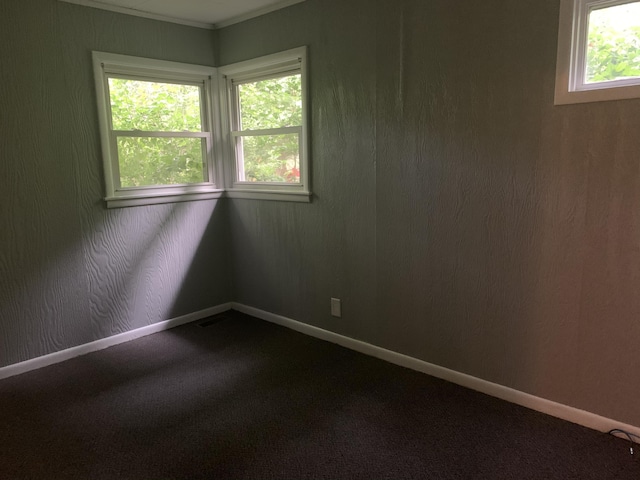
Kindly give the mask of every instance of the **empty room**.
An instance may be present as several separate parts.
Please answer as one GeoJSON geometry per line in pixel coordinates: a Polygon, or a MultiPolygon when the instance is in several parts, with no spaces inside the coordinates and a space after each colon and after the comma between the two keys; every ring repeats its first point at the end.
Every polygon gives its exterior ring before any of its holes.
{"type": "Polygon", "coordinates": [[[640,0],[0,0],[0,479],[422,478],[427,479],[640,479],[640,407],[640,0]]]}

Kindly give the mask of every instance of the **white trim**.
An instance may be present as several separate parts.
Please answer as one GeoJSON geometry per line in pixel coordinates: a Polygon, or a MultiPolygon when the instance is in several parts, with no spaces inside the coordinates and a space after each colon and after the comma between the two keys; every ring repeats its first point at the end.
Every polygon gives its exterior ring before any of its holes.
{"type": "Polygon", "coordinates": [[[218,199],[224,196],[224,190],[218,190],[208,192],[196,192],[173,195],[139,195],[110,197],[106,197],[107,208],[118,208],[161,204],[205,200],[218,199]]]}
{"type": "Polygon", "coordinates": [[[116,137],[151,138],[199,138],[206,139],[211,136],[209,132],[174,131],[145,131],[113,130],[113,135],[116,137]]]}
{"type": "Polygon", "coordinates": [[[204,29],[213,30],[222,28],[246,21],[305,1],[306,0],[286,0],[240,15],[213,24],[211,23],[200,22],[162,15],[126,7],[116,6],[93,0],[59,0],[64,2],[123,14],[183,25],[204,29]]]}
{"type": "Polygon", "coordinates": [[[0,380],[41,368],[106,348],[131,341],[141,337],[167,330],[185,324],[200,320],[226,311],[231,308],[231,302],[223,304],[150,325],[102,339],[21,362],[0,368],[0,380]]]}
{"type": "Polygon", "coordinates": [[[232,309],[310,336],[407,368],[513,403],[558,418],[599,431],[604,432],[617,428],[640,436],[640,427],[627,424],[589,412],[532,395],[408,356],[272,313],[236,302],[229,302],[134,330],[0,368],[0,380],[58,363],[80,356],[203,319],[232,309]]]}
{"type": "Polygon", "coordinates": [[[284,127],[265,129],[246,130],[232,131],[231,133],[232,137],[259,136],[265,136],[288,135],[296,134],[302,136],[302,126],[295,126],[293,127],[284,127]]]}
{"type": "Polygon", "coordinates": [[[283,0],[283,1],[249,12],[245,14],[236,16],[224,21],[218,22],[213,25],[214,29],[218,29],[246,21],[272,12],[278,10],[306,1],[304,0],[283,0]]]}
{"type": "Polygon", "coordinates": [[[278,73],[283,75],[288,72],[294,73],[301,72],[300,64],[305,61],[307,53],[307,47],[303,46],[283,51],[258,57],[219,67],[218,68],[219,73],[224,76],[231,77],[232,81],[236,79],[241,79],[240,83],[247,83],[247,77],[260,80],[263,76],[270,78],[271,74],[278,73]]]}
{"type": "Polygon", "coordinates": [[[226,190],[225,195],[226,197],[236,199],[243,199],[266,200],[291,202],[306,203],[310,203],[312,198],[312,192],[276,191],[270,191],[264,190],[260,191],[254,190],[244,190],[235,188],[226,190]]]}
{"type": "Polygon", "coordinates": [[[400,366],[424,373],[479,392],[561,419],[603,432],[616,428],[624,430],[635,435],[640,435],[640,427],[630,425],[589,412],[542,398],[430,363],[313,326],[296,321],[292,319],[238,303],[232,301],[231,308],[238,311],[255,317],[344,347],[400,366]]]}
{"type": "Polygon", "coordinates": [[[92,0],[59,0],[68,3],[75,4],[87,7],[110,11],[118,13],[161,21],[189,26],[198,28],[212,30],[216,28],[214,24],[193,21],[166,16],[120,6],[111,5],[92,0]]]}

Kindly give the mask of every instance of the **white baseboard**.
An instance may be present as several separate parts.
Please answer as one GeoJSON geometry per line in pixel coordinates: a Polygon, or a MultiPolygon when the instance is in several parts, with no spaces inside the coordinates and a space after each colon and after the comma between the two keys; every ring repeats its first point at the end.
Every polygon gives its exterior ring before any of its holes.
{"type": "Polygon", "coordinates": [[[640,436],[640,428],[573,407],[558,403],[433,364],[313,326],[292,319],[238,303],[231,302],[113,336],[0,368],[0,379],[7,378],[126,342],[192,322],[233,309],[285,327],[403,367],[424,373],[479,392],[602,432],[617,428],[640,436]]]}
{"type": "Polygon", "coordinates": [[[347,337],[284,317],[238,303],[232,303],[231,307],[236,310],[258,318],[347,348],[400,366],[421,372],[482,393],[543,413],[602,432],[606,432],[613,429],[621,429],[636,435],[640,435],[640,428],[573,407],[555,402],[436,365],[370,344],[347,337]]]}
{"type": "Polygon", "coordinates": [[[231,309],[231,303],[226,303],[182,316],[150,325],[127,332],[84,344],[0,368],[0,379],[7,378],[83,355],[136,339],[145,336],[199,320],[231,309]]]}

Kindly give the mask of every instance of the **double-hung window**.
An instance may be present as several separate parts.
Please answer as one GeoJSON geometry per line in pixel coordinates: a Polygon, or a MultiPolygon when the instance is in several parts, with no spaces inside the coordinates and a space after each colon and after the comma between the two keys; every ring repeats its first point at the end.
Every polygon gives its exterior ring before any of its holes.
{"type": "Polygon", "coordinates": [[[310,198],[307,134],[306,79],[306,48],[302,47],[284,52],[219,68],[221,79],[220,83],[224,107],[223,122],[226,132],[227,168],[227,196],[239,198],[251,198],[308,202],[310,198]]]}
{"type": "Polygon", "coordinates": [[[104,164],[107,206],[111,207],[161,203],[219,197],[222,192],[216,185],[213,151],[213,116],[216,70],[210,67],[191,65],[98,52],[94,52],[93,56],[104,164]]]}
{"type": "Polygon", "coordinates": [[[92,52],[104,165],[107,207],[121,207],[215,198],[225,195],[229,197],[309,202],[311,197],[309,186],[306,65],[306,46],[224,67],[215,68],[98,52],[92,52]]]}
{"type": "Polygon", "coordinates": [[[640,0],[561,0],[555,103],[563,104],[634,98],[640,98],[640,0]]]}

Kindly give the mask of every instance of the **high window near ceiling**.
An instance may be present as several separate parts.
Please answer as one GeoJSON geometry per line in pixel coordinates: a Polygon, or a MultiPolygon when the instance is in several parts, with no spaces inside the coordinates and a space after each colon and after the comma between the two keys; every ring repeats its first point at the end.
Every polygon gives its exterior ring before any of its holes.
{"type": "Polygon", "coordinates": [[[557,104],[565,104],[636,98],[640,98],[640,1],[618,0],[561,0],[555,102],[557,104]]]}

